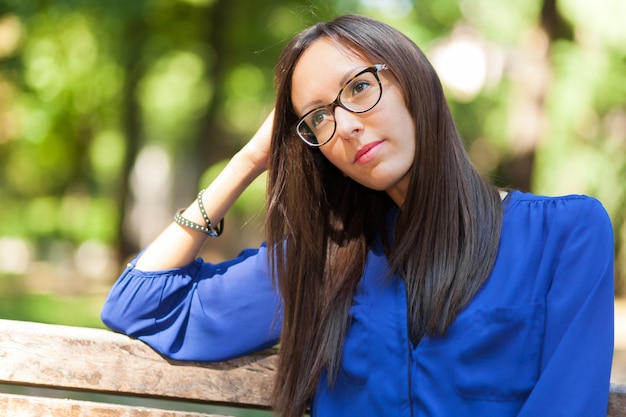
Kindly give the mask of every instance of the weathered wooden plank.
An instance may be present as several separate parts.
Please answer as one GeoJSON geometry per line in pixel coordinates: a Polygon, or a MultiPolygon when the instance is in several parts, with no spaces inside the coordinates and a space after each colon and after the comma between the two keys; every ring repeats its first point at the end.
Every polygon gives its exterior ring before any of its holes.
{"type": "Polygon", "coordinates": [[[0,409],[3,417],[225,417],[212,414],[166,410],[134,406],[128,406],[62,399],[27,396],[0,393],[0,409]]]}
{"type": "MultiPolygon", "coordinates": [[[[126,406],[96,403],[66,399],[45,398],[16,395],[0,393],[0,409],[4,417],[226,417],[219,415],[165,410],[133,406],[126,406]]],[[[607,417],[626,417],[626,387],[622,385],[612,384],[607,417]]]]}
{"type": "Polygon", "coordinates": [[[626,417],[626,385],[612,383],[610,391],[609,404],[607,415],[607,417],[626,417]]]}
{"type": "Polygon", "coordinates": [[[171,361],[161,356],[143,343],[123,335],[100,329],[92,329],[27,322],[0,320],[0,383],[5,383],[107,392],[220,403],[236,406],[262,408],[269,407],[275,361],[275,351],[271,350],[220,363],[192,363],[171,361]]]}
{"type": "MultiPolygon", "coordinates": [[[[167,360],[139,341],[104,330],[25,322],[0,320],[0,383],[40,386],[64,389],[75,389],[95,392],[140,395],[150,397],[212,402],[231,405],[264,408],[268,407],[276,358],[275,351],[270,350],[229,361],[211,364],[178,362],[167,360]]],[[[57,399],[0,394],[0,412],[6,417],[169,417],[208,417],[203,414],[152,409],[57,399]]],[[[607,417],[626,417],[626,385],[612,384],[607,417]]]]}

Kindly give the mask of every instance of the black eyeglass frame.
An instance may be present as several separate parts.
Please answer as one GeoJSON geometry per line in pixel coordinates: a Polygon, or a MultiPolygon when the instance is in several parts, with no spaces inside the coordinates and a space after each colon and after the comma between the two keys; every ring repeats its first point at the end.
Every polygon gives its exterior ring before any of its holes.
{"type": "Polygon", "coordinates": [[[319,147],[331,141],[336,133],[337,123],[333,115],[334,128],[332,133],[328,139],[321,143],[313,143],[306,139],[300,132],[300,128],[303,123],[305,123],[305,119],[311,114],[322,109],[329,109],[334,116],[335,107],[340,107],[354,114],[361,114],[369,111],[377,105],[382,97],[383,89],[378,72],[389,69],[386,64],[376,64],[364,69],[349,79],[341,88],[336,98],[333,102],[326,105],[317,107],[309,111],[300,118],[295,126],[295,131],[299,138],[311,147],[319,147]],[[376,79],[378,83],[380,91],[379,96],[372,106],[364,110],[354,110],[345,105],[341,100],[341,96],[345,88],[353,82],[357,78],[366,73],[372,73],[376,79]]]}

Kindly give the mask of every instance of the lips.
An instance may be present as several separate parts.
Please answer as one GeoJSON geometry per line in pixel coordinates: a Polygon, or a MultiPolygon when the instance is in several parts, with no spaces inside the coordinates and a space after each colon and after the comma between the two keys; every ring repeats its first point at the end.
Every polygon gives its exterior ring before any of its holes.
{"type": "Polygon", "coordinates": [[[368,162],[372,160],[375,156],[383,142],[382,139],[381,141],[377,141],[366,144],[359,149],[356,153],[354,159],[354,163],[363,164],[368,162]]]}

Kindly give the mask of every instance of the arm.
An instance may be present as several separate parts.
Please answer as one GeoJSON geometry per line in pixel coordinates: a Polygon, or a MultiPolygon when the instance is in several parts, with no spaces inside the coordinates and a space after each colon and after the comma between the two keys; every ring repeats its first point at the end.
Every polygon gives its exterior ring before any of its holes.
{"type": "Polygon", "coordinates": [[[546,309],[546,324],[539,379],[518,417],[534,416],[601,417],[606,416],[613,348],[613,258],[614,254],[611,223],[606,213],[598,201],[592,201],[573,217],[559,220],[564,231],[559,242],[560,250],[554,251],[559,258],[554,269],[553,282],[548,294],[546,309]]]}
{"type": "Polygon", "coordinates": [[[210,264],[198,259],[181,268],[150,272],[144,272],[133,267],[134,261],[127,267],[111,290],[101,312],[102,320],[110,329],[140,339],[165,356],[179,360],[208,361],[218,361],[249,353],[274,345],[278,339],[281,325],[280,297],[271,282],[267,269],[267,253],[265,247],[243,251],[237,258],[217,264],[210,264]]]}
{"type": "MultiPolygon", "coordinates": [[[[228,210],[249,184],[266,169],[272,128],[273,116],[273,110],[249,142],[232,158],[224,169],[212,183],[207,188],[203,195],[203,204],[211,221],[215,226],[223,218],[228,210]]],[[[148,246],[137,262],[136,268],[145,271],[154,271],[174,268],[186,265],[193,261],[198,254],[207,237],[204,233],[188,229],[173,222],[148,246]]],[[[184,217],[198,224],[205,224],[196,200],[183,213],[184,217]]]]}
{"type": "MultiPolygon", "coordinates": [[[[244,251],[235,259],[214,265],[195,259],[206,238],[204,233],[184,228],[173,222],[128,266],[111,290],[101,313],[102,320],[111,329],[141,339],[166,356],[183,360],[219,360],[267,347],[276,342],[281,317],[276,314],[280,299],[272,285],[267,267],[267,253],[265,248],[244,251]]],[[[255,178],[266,169],[272,126],[273,111],[255,135],[234,157],[204,193],[203,205],[213,223],[217,224],[236,199],[255,178]]],[[[188,219],[201,225],[204,221],[195,201],[183,214],[188,219]]]]}

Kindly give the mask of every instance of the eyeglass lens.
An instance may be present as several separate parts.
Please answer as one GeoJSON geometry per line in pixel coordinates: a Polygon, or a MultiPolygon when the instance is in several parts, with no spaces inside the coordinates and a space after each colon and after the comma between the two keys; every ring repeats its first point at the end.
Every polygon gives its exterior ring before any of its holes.
{"type": "Polygon", "coordinates": [[[378,102],[382,94],[382,89],[379,81],[375,73],[377,67],[371,67],[349,80],[341,90],[336,101],[329,105],[317,108],[307,113],[300,121],[297,126],[297,133],[307,143],[314,146],[318,146],[325,143],[332,138],[336,129],[336,122],[334,116],[334,110],[337,105],[354,113],[362,113],[371,110],[378,102]]]}

